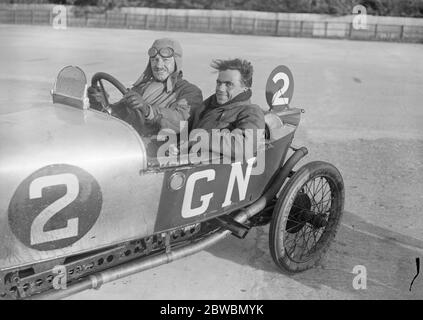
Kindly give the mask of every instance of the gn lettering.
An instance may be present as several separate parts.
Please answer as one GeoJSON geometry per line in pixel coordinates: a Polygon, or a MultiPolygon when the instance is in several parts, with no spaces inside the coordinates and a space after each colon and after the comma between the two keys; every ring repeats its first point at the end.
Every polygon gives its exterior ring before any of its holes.
{"type": "MultiPolygon", "coordinates": [[[[209,206],[214,194],[213,192],[201,196],[200,199],[201,205],[197,207],[193,208],[192,203],[196,182],[201,179],[207,179],[207,183],[215,179],[216,173],[214,169],[208,169],[191,174],[187,179],[184,197],[182,207],[182,218],[189,218],[205,213],[209,206]]],[[[224,201],[222,204],[222,208],[231,205],[231,199],[235,185],[235,182],[237,182],[239,194],[239,201],[245,200],[249,182],[253,165],[256,158],[252,158],[247,161],[247,167],[245,175],[243,173],[241,162],[233,163],[231,166],[231,170],[228,183],[224,201]]]]}

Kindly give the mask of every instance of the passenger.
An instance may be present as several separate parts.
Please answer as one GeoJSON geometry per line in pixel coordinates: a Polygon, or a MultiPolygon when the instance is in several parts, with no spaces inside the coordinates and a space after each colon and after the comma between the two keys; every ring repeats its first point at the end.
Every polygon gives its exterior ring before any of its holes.
{"type": "MultiPolygon", "coordinates": [[[[164,38],[153,41],[152,47],[148,50],[149,62],[144,72],[120,101],[111,106],[114,112],[122,119],[129,123],[141,134],[147,136],[155,135],[162,129],[170,129],[179,134],[181,121],[188,121],[190,128],[192,123],[191,113],[202,105],[203,97],[200,89],[183,78],[182,69],[182,48],[176,40],[168,38],[164,38]]],[[[99,88],[89,87],[88,92],[91,107],[101,110],[101,104],[104,98],[99,88]]]]}
{"type": "Polygon", "coordinates": [[[218,76],[216,82],[216,90],[214,94],[205,100],[203,108],[196,113],[193,128],[206,130],[214,141],[221,139],[221,143],[213,143],[210,141],[209,147],[212,154],[216,154],[232,158],[246,160],[245,155],[246,147],[251,146],[256,154],[257,148],[257,141],[264,142],[264,135],[265,123],[264,114],[260,106],[250,103],[253,71],[253,67],[251,63],[245,60],[237,59],[231,60],[214,60],[210,66],[218,71],[218,76]],[[251,131],[254,135],[247,134],[247,131],[251,131]],[[238,153],[243,151],[243,155],[238,153]]]}

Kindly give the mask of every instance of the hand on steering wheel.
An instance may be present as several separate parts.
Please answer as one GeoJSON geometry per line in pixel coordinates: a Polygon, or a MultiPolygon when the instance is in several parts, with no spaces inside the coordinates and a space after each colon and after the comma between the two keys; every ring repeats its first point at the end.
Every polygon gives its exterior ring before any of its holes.
{"type": "Polygon", "coordinates": [[[116,78],[106,73],[100,72],[93,75],[90,88],[88,90],[88,98],[93,101],[94,105],[98,101],[101,106],[101,111],[107,112],[109,114],[125,121],[131,125],[141,134],[143,133],[145,116],[148,116],[149,109],[148,105],[138,93],[129,90],[120,82],[116,78]],[[121,102],[111,106],[108,100],[108,95],[103,86],[102,80],[106,80],[118,89],[123,94],[124,98],[121,102]],[[139,116],[134,115],[138,109],[143,115],[139,116]]]}
{"type": "Polygon", "coordinates": [[[108,102],[108,94],[100,89],[100,87],[89,86],[87,90],[87,94],[91,108],[101,111],[107,111],[106,106],[107,108],[108,102]]]}
{"type": "Polygon", "coordinates": [[[149,113],[150,113],[150,109],[148,104],[138,92],[131,90],[129,90],[124,96],[125,101],[128,106],[133,110],[139,110],[142,114],[144,117],[148,117],[149,113]]]}
{"type": "Polygon", "coordinates": [[[124,85],[111,75],[101,72],[97,72],[99,73],[94,74],[91,81],[91,85],[87,91],[89,100],[91,105],[97,110],[99,106],[100,111],[103,111],[112,114],[112,109],[108,99],[109,96],[105,90],[102,80],[106,80],[114,86],[124,95],[128,92],[124,85]]]}

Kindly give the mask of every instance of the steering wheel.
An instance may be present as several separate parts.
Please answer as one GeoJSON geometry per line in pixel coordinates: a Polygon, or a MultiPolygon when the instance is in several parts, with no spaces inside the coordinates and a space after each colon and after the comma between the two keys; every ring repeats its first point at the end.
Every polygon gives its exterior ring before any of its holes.
{"type": "Polygon", "coordinates": [[[104,98],[106,105],[102,106],[104,110],[102,111],[105,111],[110,114],[112,114],[112,109],[108,100],[107,94],[104,87],[102,80],[106,80],[119,90],[122,94],[123,95],[128,92],[128,90],[121,82],[111,75],[103,72],[98,72],[93,75],[91,82],[91,86],[100,88],[100,90],[104,98]]]}
{"type": "Polygon", "coordinates": [[[139,134],[143,135],[144,121],[144,117],[138,117],[136,122],[134,118],[130,116],[127,108],[126,112],[117,112],[120,110],[113,110],[113,105],[110,105],[107,96],[102,80],[105,80],[112,84],[115,87],[124,95],[129,91],[121,82],[114,77],[109,74],[102,72],[98,72],[93,75],[91,82],[91,86],[100,88],[100,90],[104,98],[106,105],[102,106],[104,111],[113,116],[123,120],[133,126],[139,134]]]}

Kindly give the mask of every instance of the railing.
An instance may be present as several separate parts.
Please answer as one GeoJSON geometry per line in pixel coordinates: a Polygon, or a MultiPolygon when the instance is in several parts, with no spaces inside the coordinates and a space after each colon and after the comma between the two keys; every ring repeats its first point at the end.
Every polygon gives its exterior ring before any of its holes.
{"type": "MultiPolygon", "coordinates": [[[[346,22],[316,21],[278,20],[253,18],[182,15],[153,15],[116,12],[107,12],[103,14],[96,14],[90,13],[80,17],[71,14],[67,14],[67,27],[94,27],[160,30],[219,33],[260,35],[271,36],[308,37],[341,38],[365,40],[405,41],[410,42],[423,42],[423,26],[402,25],[368,24],[366,29],[355,29],[352,23],[346,22]]],[[[0,10],[0,23],[11,24],[53,25],[53,15],[51,11],[41,10],[0,10]]]]}

